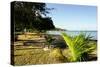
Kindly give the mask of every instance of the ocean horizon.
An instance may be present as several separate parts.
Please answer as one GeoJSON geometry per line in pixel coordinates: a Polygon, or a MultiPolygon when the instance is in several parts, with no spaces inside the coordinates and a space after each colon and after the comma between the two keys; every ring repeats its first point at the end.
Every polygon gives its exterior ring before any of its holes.
{"type": "Polygon", "coordinates": [[[78,31],[73,30],[75,31],[70,30],[72,31],[67,30],[69,31],[47,31],[47,34],[56,35],[61,35],[62,32],[64,32],[69,35],[71,36],[75,36],[81,33],[87,34],[86,35],[86,36],[90,35],[92,38],[90,39],[97,40],[97,31],[90,31],[92,30],[86,31],[82,31],[84,30],[78,31]]]}

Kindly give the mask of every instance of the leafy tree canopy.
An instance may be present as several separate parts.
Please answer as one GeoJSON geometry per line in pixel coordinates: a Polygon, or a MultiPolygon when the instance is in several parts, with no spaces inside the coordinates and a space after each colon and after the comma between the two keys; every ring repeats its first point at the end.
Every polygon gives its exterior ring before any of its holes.
{"type": "Polygon", "coordinates": [[[26,28],[27,29],[35,29],[40,31],[43,30],[48,30],[56,28],[55,27],[53,24],[53,22],[51,18],[46,16],[48,15],[47,14],[51,12],[48,12],[54,8],[47,8],[45,3],[39,3],[25,2],[17,1],[15,2],[14,3],[14,19],[15,27],[15,31],[22,31],[26,28]]]}

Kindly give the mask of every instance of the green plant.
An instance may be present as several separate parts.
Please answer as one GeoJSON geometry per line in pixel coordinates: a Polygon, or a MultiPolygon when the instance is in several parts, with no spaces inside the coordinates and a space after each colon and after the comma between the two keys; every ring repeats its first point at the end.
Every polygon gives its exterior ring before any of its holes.
{"type": "Polygon", "coordinates": [[[69,60],[74,61],[84,61],[88,60],[88,52],[92,51],[95,47],[92,47],[92,45],[89,45],[90,39],[91,38],[90,35],[86,36],[85,34],[81,33],[79,35],[72,37],[66,34],[67,33],[62,33],[62,37],[63,37],[66,43],[67,46],[68,44],[69,49],[71,52],[71,59],[69,60]]]}
{"type": "Polygon", "coordinates": [[[48,48],[49,48],[51,44],[54,40],[54,38],[50,35],[45,35],[46,43],[47,46],[48,44],[48,48]]]}

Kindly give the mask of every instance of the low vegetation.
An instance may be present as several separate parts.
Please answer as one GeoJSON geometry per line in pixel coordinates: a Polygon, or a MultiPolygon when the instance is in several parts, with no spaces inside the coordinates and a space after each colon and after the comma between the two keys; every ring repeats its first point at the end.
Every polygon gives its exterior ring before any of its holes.
{"type": "MultiPolygon", "coordinates": [[[[80,34],[76,36],[73,37],[64,33],[63,32],[61,36],[64,38],[64,39],[66,43],[66,48],[61,48],[57,47],[53,48],[49,48],[49,50],[43,50],[43,48],[35,47],[33,46],[36,45],[36,43],[32,43],[34,44],[31,43],[32,44],[27,46],[23,45],[20,45],[24,42],[23,41],[19,41],[17,42],[21,44],[19,45],[14,45],[14,65],[21,65],[36,64],[46,64],[59,63],[72,62],[83,61],[96,60],[97,55],[96,50],[97,52],[96,47],[97,42],[95,41],[91,41],[90,38],[92,37],[88,36],[87,37],[83,34],[80,34]]],[[[51,42],[51,38],[50,36],[48,40],[49,45],[49,47],[51,42]]],[[[39,44],[38,42],[37,45],[38,44],[39,44]]]]}
{"type": "Polygon", "coordinates": [[[32,48],[27,49],[23,48],[25,49],[20,49],[14,50],[14,62],[15,64],[13,65],[22,65],[35,64],[48,64],[59,63],[63,63],[64,61],[64,56],[61,54],[59,53],[63,52],[59,49],[55,49],[44,51],[43,49],[39,48],[34,48],[30,49],[32,48]]]}
{"type": "Polygon", "coordinates": [[[72,37],[66,34],[67,33],[62,33],[62,37],[63,37],[66,43],[66,44],[68,47],[71,53],[70,61],[88,61],[89,55],[89,53],[93,51],[95,48],[96,50],[96,45],[93,43],[90,44],[90,41],[91,37],[90,36],[86,36],[86,35],[82,33],[76,36],[72,37]]]}

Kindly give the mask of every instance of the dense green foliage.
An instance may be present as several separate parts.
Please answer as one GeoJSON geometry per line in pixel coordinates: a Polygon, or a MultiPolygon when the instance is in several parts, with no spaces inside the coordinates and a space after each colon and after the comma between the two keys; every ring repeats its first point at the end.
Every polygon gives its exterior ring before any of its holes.
{"type": "Polygon", "coordinates": [[[49,11],[53,9],[54,8],[47,8],[45,3],[38,3],[26,2],[16,1],[18,2],[14,2],[14,17],[15,31],[22,31],[26,28],[27,29],[39,30],[39,31],[43,30],[54,29],[55,28],[53,24],[53,22],[51,18],[46,16],[49,12],[49,11]]]}
{"type": "Polygon", "coordinates": [[[88,59],[88,53],[92,51],[94,48],[95,50],[95,46],[94,46],[90,44],[88,43],[90,43],[90,39],[91,37],[90,36],[86,36],[86,35],[82,33],[76,36],[72,37],[66,34],[67,33],[62,33],[62,37],[63,37],[66,43],[67,46],[68,44],[69,49],[71,52],[72,58],[71,56],[71,61],[87,61],[88,59]]]}

